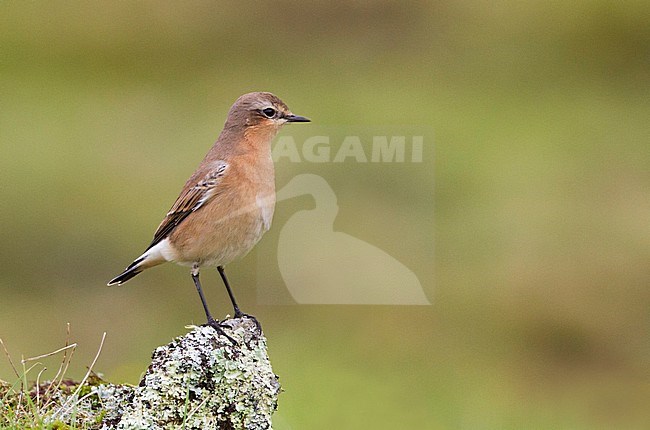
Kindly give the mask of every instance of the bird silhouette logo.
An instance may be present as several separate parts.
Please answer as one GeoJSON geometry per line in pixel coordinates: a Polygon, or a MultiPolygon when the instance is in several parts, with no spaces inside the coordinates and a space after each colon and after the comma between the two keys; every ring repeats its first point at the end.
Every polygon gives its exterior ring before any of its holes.
{"type": "Polygon", "coordinates": [[[343,232],[334,231],[333,227],[338,211],[337,198],[329,183],[321,176],[313,174],[298,174],[276,194],[279,201],[310,194],[315,202],[315,209],[301,210],[292,215],[282,228],[279,235],[277,255],[279,271],[288,290],[295,301],[300,304],[353,304],[426,305],[430,304],[416,275],[401,262],[383,250],[358,238],[343,232]]]}

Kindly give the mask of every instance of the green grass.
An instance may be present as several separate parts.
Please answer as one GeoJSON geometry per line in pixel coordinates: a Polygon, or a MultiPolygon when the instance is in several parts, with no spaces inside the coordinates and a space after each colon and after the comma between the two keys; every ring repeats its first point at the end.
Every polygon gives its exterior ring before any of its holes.
{"type": "Polygon", "coordinates": [[[78,344],[70,343],[70,328],[68,324],[68,338],[63,347],[52,352],[34,357],[21,359],[19,367],[15,363],[1,338],[0,342],[8,362],[17,378],[13,384],[0,380],[0,429],[84,430],[96,429],[100,427],[104,414],[102,407],[97,395],[93,393],[93,388],[105,382],[101,377],[93,372],[92,368],[101,351],[103,340],[95,359],[89,367],[85,377],[78,382],[66,376],[78,344]],[[42,380],[47,368],[44,362],[51,361],[59,355],[61,356],[56,372],[51,380],[42,380]]]}

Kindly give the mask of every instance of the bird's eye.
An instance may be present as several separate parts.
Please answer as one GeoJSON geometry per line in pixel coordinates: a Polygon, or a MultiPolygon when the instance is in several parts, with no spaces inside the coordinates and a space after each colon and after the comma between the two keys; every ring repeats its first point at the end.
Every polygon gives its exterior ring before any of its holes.
{"type": "Polygon", "coordinates": [[[265,117],[266,116],[267,118],[271,118],[275,116],[276,112],[276,110],[272,108],[268,107],[270,108],[266,108],[261,111],[265,117]]]}

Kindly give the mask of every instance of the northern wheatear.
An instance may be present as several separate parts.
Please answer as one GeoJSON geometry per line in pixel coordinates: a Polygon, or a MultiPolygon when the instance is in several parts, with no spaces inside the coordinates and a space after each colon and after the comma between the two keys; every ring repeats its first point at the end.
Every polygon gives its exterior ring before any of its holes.
{"type": "Polygon", "coordinates": [[[275,207],[275,183],[273,162],[271,156],[271,142],[283,125],[289,122],[310,122],[307,118],[292,114],[286,104],[273,94],[266,92],[254,92],[240,96],[231,107],[222,132],[197,169],[188,180],[174,203],[154,234],[153,240],[142,255],[126,268],[124,272],[110,281],[108,285],[121,285],[144,270],[169,261],[184,265],[191,266],[191,275],[203,305],[208,323],[221,331],[219,324],[211,315],[199,281],[199,271],[201,266],[216,266],[226,288],[233,306],[235,318],[244,316],[238,306],[225,274],[223,266],[248,253],[270,227],[275,207]]]}

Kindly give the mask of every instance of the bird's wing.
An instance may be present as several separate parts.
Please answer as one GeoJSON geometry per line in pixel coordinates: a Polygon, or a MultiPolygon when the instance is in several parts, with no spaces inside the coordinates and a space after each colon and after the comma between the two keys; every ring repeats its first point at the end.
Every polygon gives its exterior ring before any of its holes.
{"type": "Polygon", "coordinates": [[[193,186],[185,188],[181,193],[163,220],[154,234],[154,238],[147,249],[152,247],[164,239],[189,215],[200,208],[209,200],[219,193],[219,184],[227,169],[228,165],[225,161],[217,161],[214,167],[193,186]]]}

